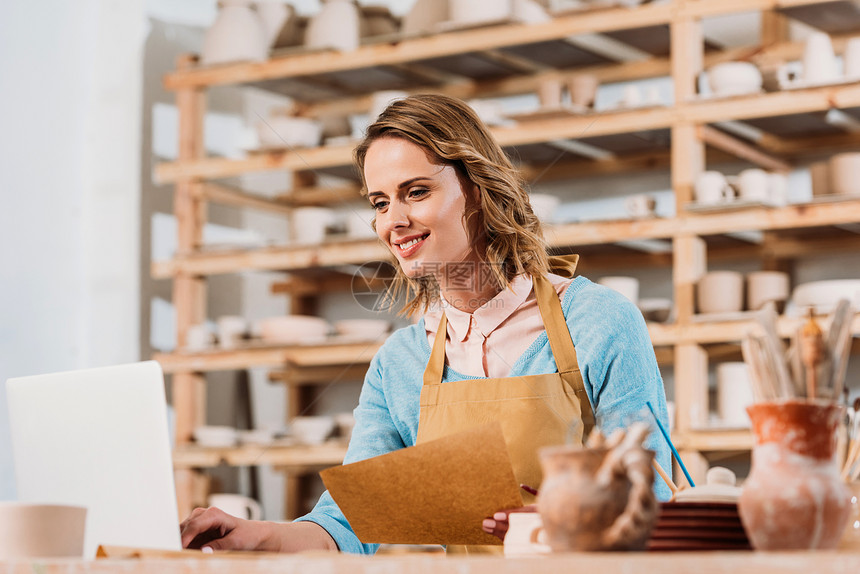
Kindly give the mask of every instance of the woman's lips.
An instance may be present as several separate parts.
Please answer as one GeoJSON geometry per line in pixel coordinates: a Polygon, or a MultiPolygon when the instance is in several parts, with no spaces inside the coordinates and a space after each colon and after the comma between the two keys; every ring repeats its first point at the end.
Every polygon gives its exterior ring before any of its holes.
{"type": "Polygon", "coordinates": [[[404,258],[408,258],[419,250],[429,235],[429,234],[404,243],[395,245],[395,247],[399,256],[404,258]]]}

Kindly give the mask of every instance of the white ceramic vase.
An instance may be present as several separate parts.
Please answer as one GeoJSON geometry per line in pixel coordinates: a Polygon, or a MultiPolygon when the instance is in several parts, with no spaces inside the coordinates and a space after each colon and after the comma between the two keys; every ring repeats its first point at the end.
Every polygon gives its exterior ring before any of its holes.
{"type": "Polygon", "coordinates": [[[513,4],[512,0],[450,0],[450,11],[451,21],[461,25],[470,25],[477,24],[510,18],[513,13],[513,4]]]}
{"type": "Polygon", "coordinates": [[[323,0],[322,8],[309,22],[305,40],[305,45],[309,48],[332,48],[343,51],[351,51],[358,48],[360,41],[361,15],[358,7],[354,0],[323,0]]]}
{"type": "Polygon", "coordinates": [[[266,0],[257,2],[256,9],[262,24],[266,32],[266,44],[269,49],[285,47],[300,44],[302,39],[299,30],[299,19],[293,6],[284,2],[284,0],[266,0]]]}
{"type": "Polygon", "coordinates": [[[448,20],[449,16],[449,0],[416,0],[409,12],[404,16],[401,28],[401,33],[405,36],[421,34],[429,32],[437,25],[448,20]]]}
{"type": "Polygon", "coordinates": [[[261,61],[267,59],[268,52],[266,38],[266,31],[260,18],[249,0],[222,0],[222,6],[214,23],[206,32],[201,56],[202,63],[208,65],[239,61],[261,61]]]}

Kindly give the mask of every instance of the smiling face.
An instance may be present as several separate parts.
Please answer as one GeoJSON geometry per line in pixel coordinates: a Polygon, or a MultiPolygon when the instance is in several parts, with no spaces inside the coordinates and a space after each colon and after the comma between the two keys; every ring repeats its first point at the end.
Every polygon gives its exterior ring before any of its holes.
{"type": "Polygon", "coordinates": [[[411,278],[433,275],[438,279],[452,263],[471,261],[478,263],[480,258],[470,239],[476,235],[467,230],[464,218],[468,193],[477,195],[477,190],[466,182],[466,187],[453,166],[434,163],[422,147],[402,138],[384,137],[371,144],[364,163],[364,174],[369,200],[376,210],[376,229],[379,237],[395,255],[404,274],[411,278]]]}

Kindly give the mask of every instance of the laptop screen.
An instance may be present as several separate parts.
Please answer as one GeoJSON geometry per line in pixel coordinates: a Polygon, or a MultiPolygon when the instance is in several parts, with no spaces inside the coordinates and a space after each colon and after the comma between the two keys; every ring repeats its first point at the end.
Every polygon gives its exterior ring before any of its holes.
{"type": "Polygon", "coordinates": [[[139,363],[10,379],[6,382],[18,498],[23,502],[81,505],[88,508],[84,557],[93,557],[99,544],[155,548],[177,550],[181,548],[168,427],[163,375],[159,363],[149,361],[139,363]]]}

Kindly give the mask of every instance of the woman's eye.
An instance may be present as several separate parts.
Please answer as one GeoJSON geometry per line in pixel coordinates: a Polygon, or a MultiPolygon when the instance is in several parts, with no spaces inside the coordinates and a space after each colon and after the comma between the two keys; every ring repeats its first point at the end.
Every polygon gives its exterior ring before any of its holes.
{"type": "Polygon", "coordinates": [[[373,209],[374,209],[378,211],[382,209],[389,204],[388,203],[387,201],[378,201],[371,204],[373,209]]]}
{"type": "Polygon", "coordinates": [[[425,188],[413,188],[415,189],[411,189],[409,193],[410,197],[419,197],[424,195],[429,192],[429,190],[425,188]]]}

